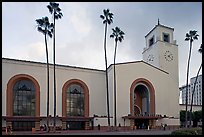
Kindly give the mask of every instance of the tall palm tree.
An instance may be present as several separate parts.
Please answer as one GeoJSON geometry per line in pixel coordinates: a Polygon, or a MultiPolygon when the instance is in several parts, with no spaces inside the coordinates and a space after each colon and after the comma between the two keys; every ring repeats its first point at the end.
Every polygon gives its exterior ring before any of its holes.
{"type": "MultiPolygon", "coordinates": [[[[193,101],[193,97],[195,90],[196,85],[198,76],[200,71],[202,67],[202,62],[201,60],[201,64],[198,70],[194,84],[194,86],[192,92],[191,104],[190,109],[190,127],[191,127],[192,113],[192,107],[193,101]]],[[[198,51],[198,52],[202,54],[202,43],[198,51]]]]}
{"type": "Polygon", "coordinates": [[[36,19],[37,26],[37,30],[42,33],[45,37],[44,36],[45,40],[46,53],[47,65],[47,132],[49,132],[49,127],[48,129],[49,125],[49,67],[48,52],[47,39],[47,35],[51,38],[52,38],[53,28],[53,23],[49,23],[49,21],[48,17],[42,17],[42,19],[36,19]]]}
{"type": "Polygon", "coordinates": [[[55,28],[56,30],[55,25],[55,19],[58,20],[56,19],[61,19],[61,18],[63,15],[60,8],[59,9],[59,4],[54,2],[50,2],[49,6],[48,4],[47,7],[48,8],[50,13],[53,14],[54,26],[54,30],[53,35],[54,33],[53,38],[53,57],[54,73],[54,122],[53,124],[54,128],[54,132],[56,128],[56,82],[55,67],[55,28]]]}
{"type": "Polygon", "coordinates": [[[188,99],[188,83],[189,69],[190,60],[191,54],[192,44],[194,40],[198,40],[198,36],[199,36],[197,33],[197,31],[193,30],[194,31],[190,30],[188,34],[187,32],[186,35],[185,41],[190,41],[189,57],[188,59],[187,70],[186,87],[186,107],[185,122],[185,126],[187,129],[187,113],[188,99]]]}
{"type": "Polygon", "coordinates": [[[114,59],[114,65],[113,63],[114,67],[114,125],[116,129],[117,124],[116,115],[116,76],[115,67],[116,53],[118,40],[119,42],[123,42],[122,41],[124,38],[125,33],[122,31],[121,31],[119,27],[114,27],[116,28],[111,30],[114,32],[110,35],[110,38],[115,38],[115,44],[114,59]]]}
{"type": "Polygon", "coordinates": [[[108,125],[110,128],[110,120],[109,105],[109,96],[108,83],[108,79],[107,64],[107,60],[106,45],[106,41],[107,29],[107,25],[109,25],[113,22],[112,18],[113,20],[113,13],[110,13],[108,8],[106,11],[104,8],[103,13],[103,15],[100,15],[100,17],[103,21],[103,24],[105,24],[105,29],[104,44],[105,59],[106,73],[106,82],[107,98],[107,105],[108,121],[108,125]]]}

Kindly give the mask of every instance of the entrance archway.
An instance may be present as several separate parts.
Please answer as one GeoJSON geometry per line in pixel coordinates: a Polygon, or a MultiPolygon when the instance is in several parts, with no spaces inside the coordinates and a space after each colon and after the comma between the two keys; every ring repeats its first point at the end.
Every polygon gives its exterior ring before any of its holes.
{"type": "Polygon", "coordinates": [[[137,126],[137,128],[147,128],[148,124],[149,125],[153,126],[155,122],[154,120],[150,120],[149,121],[148,116],[153,115],[155,115],[155,91],[153,86],[149,80],[142,78],[138,78],[140,79],[136,79],[132,84],[130,90],[130,110],[131,116],[135,116],[135,119],[132,119],[132,125],[131,125],[132,127],[137,126]],[[137,118],[137,116],[139,117],[141,118],[137,118]],[[146,116],[148,117],[145,117],[146,116]]]}
{"type": "Polygon", "coordinates": [[[149,90],[147,86],[142,83],[138,83],[135,88],[134,93],[134,106],[136,106],[139,107],[137,108],[135,107],[134,108],[134,114],[137,114],[138,113],[138,108],[139,108],[139,110],[141,110],[139,114],[149,114],[150,110],[150,101],[149,90]]]}

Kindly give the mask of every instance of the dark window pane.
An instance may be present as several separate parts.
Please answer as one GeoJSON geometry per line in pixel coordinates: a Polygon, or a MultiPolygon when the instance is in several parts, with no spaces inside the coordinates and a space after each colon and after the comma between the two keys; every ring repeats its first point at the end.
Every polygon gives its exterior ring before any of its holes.
{"type": "Polygon", "coordinates": [[[84,116],[84,93],[83,89],[80,85],[76,84],[72,84],[68,89],[67,92],[66,96],[67,95],[66,101],[67,99],[67,116],[84,116]]]}
{"type": "Polygon", "coordinates": [[[154,43],[154,35],[149,41],[149,46],[152,46],[154,43]]]}
{"type": "Polygon", "coordinates": [[[35,116],[35,90],[33,82],[29,80],[18,80],[14,86],[13,91],[13,107],[14,117],[15,115],[22,116],[35,116]]]}
{"type": "Polygon", "coordinates": [[[165,42],[169,42],[169,34],[163,33],[163,39],[165,42]]]}

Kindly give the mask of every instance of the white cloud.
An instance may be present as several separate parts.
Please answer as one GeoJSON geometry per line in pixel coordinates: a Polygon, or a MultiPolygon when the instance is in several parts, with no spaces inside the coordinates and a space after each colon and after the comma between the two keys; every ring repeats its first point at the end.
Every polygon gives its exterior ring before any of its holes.
{"type": "Polygon", "coordinates": [[[82,35],[86,35],[90,32],[91,26],[88,18],[87,17],[86,12],[82,10],[80,11],[76,11],[70,18],[70,22],[71,20],[72,24],[77,32],[78,34],[82,35]]]}
{"type": "Polygon", "coordinates": [[[41,42],[36,42],[38,43],[33,43],[27,46],[28,47],[24,50],[28,50],[24,53],[27,53],[28,59],[34,59],[32,58],[39,60],[37,59],[41,59],[45,57],[45,52],[46,54],[45,49],[45,44],[41,42]]]}

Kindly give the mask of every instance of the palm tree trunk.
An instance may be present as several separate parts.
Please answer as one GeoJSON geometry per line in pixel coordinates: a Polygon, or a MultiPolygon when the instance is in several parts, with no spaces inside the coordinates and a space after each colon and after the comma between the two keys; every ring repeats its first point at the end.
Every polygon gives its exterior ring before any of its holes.
{"type": "Polygon", "coordinates": [[[190,111],[190,128],[191,126],[192,115],[192,111],[193,97],[195,89],[198,76],[200,71],[202,67],[202,62],[197,73],[196,79],[195,80],[193,89],[192,94],[191,102],[190,111]]]}
{"type": "Polygon", "coordinates": [[[108,127],[110,127],[110,119],[109,106],[109,95],[108,82],[108,78],[107,65],[107,60],[106,47],[106,41],[107,27],[107,22],[105,25],[105,33],[104,44],[105,58],[106,73],[106,83],[107,97],[107,106],[108,120],[108,127]]]}
{"type": "Polygon", "coordinates": [[[190,40],[190,46],[189,55],[187,67],[187,77],[186,81],[187,79],[186,86],[186,107],[185,120],[185,127],[187,128],[188,123],[186,122],[188,121],[187,117],[187,113],[188,99],[188,83],[189,69],[190,59],[191,55],[192,43],[192,37],[190,40]]]}
{"type": "Polygon", "coordinates": [[[47,129],[46,129],[48,133],[49,131],[49,127],[48,129],[49,125],[49,67],[48,54],[48,49],[47,44],[46,33],[45,35],[45,39],[46,51],[47,65],[47,129]]]}
{"type": "Polygon", "coordinates": [[[55,133],[56,129],[56,82],[55,67],[55,10],[53,16],[54,14],[54,28],[53,32],[54,30],[53,35],[54,33],[53,38],[53,56],[54,70],[54,124],[53,122],[54,130],[55,133]]]}
{"type": "Polygon", "coordinates": [[[114,122],[115,130],[117,126],[116,113],[116,76],[115,67],[116,53],[117,45],[117,41],[114,42],[116,43],[115,46],[114,61],[114,122]]]}

